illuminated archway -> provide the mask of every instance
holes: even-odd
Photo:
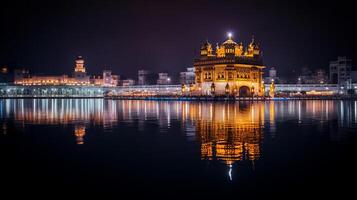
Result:
[[[250,96],[250,88],[246,86],[241,86],[239,89],[239,96],[242,97],[246,97]]]

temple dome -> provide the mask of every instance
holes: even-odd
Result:
[[[84,63],[84,60],[82,56],[77,56],[76,60],[74,61],[77,63]]]
[[[250,42],[249,46],[255,49],[258,49],[259,47],[259,46],[256,42],[254,38],[254,35],[252,38],[251,44]]]
[[[208,41],[207,39],[201,47],[201,49],[205,49],[213,47],[212,46]]]
[[[234,41],[233,41],[231,37],[229,38],[224,42],[223,41],[223,45],[227,44],[231,44],[235,45],[238,44]]]

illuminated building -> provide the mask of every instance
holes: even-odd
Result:
[[[118,86],[120,80],[120,76],[118,75],[113,75],[112,73],[111,78],[111,85],[109,86],[115,87],[113,86]]]
[[[103,73],[103,78],[102,85],[106,87],[118,86],[116,85],[118,85],[119,77],[118,75],[113,75],[111,70],[104,70]]]
[[[122,86],[131,86],[135,85],[135,80],[131,79],[124,79],[126,80],[122,80],[121,83]]]
[[[169,85],[171,83],[171,79],[168,74],[169,73],[158,73],[157,85]]]
[[[202,46],[200,52],[200,57],[194,60],[195,74],[195,94],[204,95],[222,95],[226,94],[244,96],[249,96],[254,95],[259,96],[263,95],[262,89],[263,85],[262,80],[263,70],[265,67],[263,64],[259,45],[255,42],[254,37],[251,42],[245,50],[243,44],[234,42],[230,33],[228,39],[220,45],[218,43],[214,54],[212,46],[207,40]]]
[[[93,76],[90,80],[90,84],[93,85],[98,86],[102,86],[103,84],[103,79],[99,76]]]
[[[112,78],[111,71],[109,70],[104,70],[103,73],[103,86],[111,86],[112,84]]]
[[[74,79],[73,81],[75,84],[84,85],[89,85],[90,82],[89,77],[88,75],[87,77],[86,68],[84,66],[84,58],[83,60],[82,56],[78,56],[76,60],[75,61]]]
[[[119,77],[116,75],[112,75],[110,70],[103,70],[103,78],[107,79],[104,81],[99,76],[91,78],[87,75],[86,70],[84,66],[84,59],[79,55],[75,61],[75,66],[72,78],[67,75],[53,76],[49,75],[43,76],[39,76],[35,75],[31,76],[28,70],[20,69],[22,70],[15,70],[14,83],[18,85],[63,85],[84,86],[88,86],[92,85],[97,86],[116,86],[118,82]],[[109,80],[109,82],[106,81]]]

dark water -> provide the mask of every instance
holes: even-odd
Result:
[[[157,101],[123,101],[96,99],[19,99],[17,100],[0,100],[0,117],[1,195],[9,194],[14,197],[18,195],[54,197],[92,197],[99,194],[104,200],[110,196],[119,199],[126,195],[133,197],[143,195],[167,198],[212,198],[231,197],[235,198],[282,197],[288,199],[292,197],[304,197],[312,195],[324,196],[337,195],[341,197],[354,193],[356,173],[357,123],[357,101],[296,101],[228,103]]]

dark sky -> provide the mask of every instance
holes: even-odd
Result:
[[[35,73],[56,74],[71,74],[73,67],[73,60],[78,55],[85,57],[87,70],[91,74],[99,74],[104,67],[110,68],[117,74],[135,78],[139,68],[151,69],[156,72],[165,71],[172,73],[177,73],[192,65],[194,57],[202,43],[207,39],[212,43],[223,42],[226,38],[226,32],[232,31],[237,42],[242,41],[245,45],[249,43],[252,35],[260,42],[266,65],[277,67],[279,75],[288,75],[292,71],[305,66],[315,68],[328,68],[328,62],[340,55],[346,55],[352,58],[356,58],[355,43],[356,32],[353,27],[356,23],[353,17],[356,11],[353,5],[344,0],[332,2],[314,1],[286,1],[285,3],[273,1],[226,1],[222,0],[208,1],[97,1],[90,0],[82,1],[78,0],[64,1],[57,0],[51,1],[16,1],[1,2],[0,9],[0,21],[1,27],[0,36],[0,65],[7,65],[11,68],[24,67]]]

